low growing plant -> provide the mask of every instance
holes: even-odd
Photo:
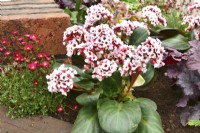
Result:
[[[142,85],[145,82],[141,74],[147,72],[149,67],[153,67],[158,68],[164,65],[163,61],[163,55],[165,51],[161,44],[162,42],[158,39],[149,37],[148,29],[145,23],[136,21],[122,20],[119,24],[112,23],[113,19],[113,14],[108,10],[102,6],[102,3],[88,8],[85,22],[83,26],[75,25],[66,29],[64,33],[64,40],[63,44],[66,46],[67,54],[70,57],[77,56],[82,57],[78,66],[63,64],[56,64],[53,72],[46,76],[49,92],[61,92],[62,95],[67,96],[70,91],[77,91],[84,92],[75,99],[82,107],[78,115],[71,132],[74,133],[80,133],[80,131],[84,133],[102,133],[106,132],[113,133],[164,133],[160,117],[157,111],[157,106],[152,100],[145,98],[136,98],[134,95],[133,87]]]
[[[47,85],[46,82],[45,75],[51,71],[54,60],[51,56],[44,52],[41,52],[41,47],[40,40],[36,34],[29,34],[22,37],[17,37],[18,32],[13,32],[13,36],[10,38],[6,38],[7,40],[3,39],[0,43],[0,103],[4,105],[8,110],[8,115],[12,118],[22,117],[26,116],[35,115],[45,115],[49,113],[55,113],[56,108],[60,105],[66,106],[64,103],[66,99],[61,98],[61,95],[50,94],[46,89]]]

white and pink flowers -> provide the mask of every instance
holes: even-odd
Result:
[[[101,61],[98,61],[97,63],[97,67],[94,68],[92,77],[95,78],[96,78],[100,81],[102,81],[102,79],[112,76],[112,73],[116,71],[118,67],[117,63],[113,60],[105,59]]]
[[[113,25],[113,29],[115,33],[119,32],[123,32],[121,33],[124,34],[127,36],[131,36],[131,35],[136,28],[146,28],[144,29],[148,30],[147,24],[146,26],[143,22],[124,20],[122,22],[117,24],[114,26]]]
[[[97,4],[99,5],[94,5],[87,9],[87,16],[85,17],[86,21],[85,19],[85,23],[84,27],[87,29],[93,26],[94,26],[95,23],[99,21],[101,24],[104,21],[111,20],[113,18],[113,14],[110,13],[109,10],[108,11],[105,7],[104,8],[102,4]]]
[[[92,71],[92,77],[102,81],[103,79],[111,76],[114,71],[120,71],[121,75],[133,75],[136,71],[145,72],[146,70],[146,63],[151,62],[155,67],[159,67],[165,65],[162,61],[164,50],[165,49],[161,46],[161,42],[157,39],[149,38],[137,48],[128,45],[128,38],[133,32],[137,28],[144,28],[148,30],[147,26],[144,23],[136,21],[131,21],[123,20],[122,22],[115,25],[111,26],[107,24],[102,24],[104,19],[108,20],[112,19],[112,14],[100,4],[90,7],[87,11],[88,15],[86,17],[86,21],[84,27],[75,25],[67,29],[64,33],[64,46],[66,44],[67,54],[70,58],[74,54],[82,55],[85,59],[84,71],[91,69]],[[161,21],[162,19],[160,9],[152,6],[151,7],[147,7],[149,11],[154,12],[157,16],[158,21],[165,24],[165,20]],[[95,23],[99,20],[100,24]]]
[[[187,16],[183,18],[183,23],[181,24],[187,24],[188,22],[189,26],[184,30],[189,31],[193,31],[194,33],[194,35],[196,40],[200,40],[200,16]]]
[[[166,22],[166,20],[162,15],[160,8],[156,7],[158,6],[149,5],[151,6],[147,6],[142,9],[142,17],[146,23],[147,22],[149,21],[151,25],[155,26],[161,24],[165,26],[167,25]]]
[[[150,37],[148,37],[145,42],[144,42],[135,49],[134,52],[128,54],[127,57],[128,58],[125,58],[122,64],[122,67],[119,67],[119,72],[120,70],[121,75],[131,75],[138,71],[145,73],[147,69],[147,63],[149,62],[156,68],[160,68],[158,67],[164,66],[163,57],[164,51],[165,53],[164,47],[161,46],[161,41],[158,39],[154,39]]]
[[[191,15],[185,16],[183,19],[183,23],[181,24],[189,24],[189,26],[184,30],[189,31],[193,31],[194,33],[194,35],[196,40],[200,40],[200,16],[199,14],[195,15],[189,14]],[[193,10],[196,9],[200,8],[200,3],[196,3],[194,4],[190,6],[189,5],[188,12],[191,13],[192,13]]]
[[[195,9],[200,9],[200,2],[195,2],[195,3],[189,6],[188,8],[188,12],[191,13],[193,13],[191,12]]]
[[[66,67],[64,64],[59,67],[60,68],[54,69],[54,70],[51,74],[46,76],[47,79],[48,89],[50,92],[61,92],[63,96],[64,95],[67,96],[67,92],[69,92],[72,88],[73,90],[73,80],[74,76],[77,74],[77,71],[69,67]]]

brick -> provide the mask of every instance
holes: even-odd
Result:
[[[36,0],[32,1],[24,0],[18,0],[15,2],[1,2],[2,8],[0,11],[0,14],[4,15],[0,17],[0,39],[7,38],[11,35],[13,31],[18,30],[20,35],[21,35],[33,33],[38,34],[41,40],[40,44],[44,46],[42,50],[49,53],[50,54],[65,54],[66,52],[66,48],[62,45],[63,37],[63,33],[66,29],[66,28],[70,26],[70,19],[68,15],[64,13],[63,12],[62,10],[58,8],[57,4],[54,3],[54,0]],[[27,8],[31,6],[32,7],[31,9]],[[16,8],[11,8],[14,6]],[[29,3],[31,4],[26,4]],[[41,4],[36,4],[39,3]]]

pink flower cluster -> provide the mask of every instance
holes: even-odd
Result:
[[[195,37],[196,40],[200,40],[200,15],[188,15],[190,16],[185,16],[183,19],[183,23],[181,24],[187,24],[188,22],[189,26],[184,30],[188,31],[192,31],[193,30]]]
[[[161,41],[158,39],[154,39],[150,37],[148,37],[144,43],[143,41],[142,45],[139,45],[135,51],[131,53],[128,53],[128,58],[126,58],[123,62],[123,64],[121,68],[119,68],[121,75],[131,75],[137,71],[139,71],[145,73],[147,69],[146,66],[147,68],[146,64],[149,62],[153,65],[154,65],[155,68],[160,68],[158,67],[164,66],[163,57],[164,51],[165,53],[164,47],[161,46]]]
[[[193,4],[188,7],[188,12],[191,13],[193,13],[191,12],[195,9],[200,9],[200,2],[197,2]]]
[[[77,71],[69,67],[66,67],[64,64],[59,67],[60,68],[54,69],[54,70],[51,74],[46,76],[47,79],[48,89],[50,92],[61,92],[63,96],[64,95],[67,96],[67,92],[69,92],[72,88],[73,90],[73,79],[75,74],[76,76],[77,72]]]
[[[113,18],[113,14],[110,13],[109,10],[108,11],[105,7],[104,8],[102,4],[97,4],[99,5],[94,5],[87,9],[87,16],[85,17],[86,21],[85,19],[85,23],[84,27],[87,29],[94,25],[94,24],[98,22],[102,23],[104,21],[111,20]]]
[[[127,36],[131,36],[131,35],[136,28],[146,28],[144,29],[148,30],[148,28],[143,22],[124,20],[120,23],[116,24],[113,28],[113,29],[115,33],[119,32],[123,32],[121,33],[124,34]]]
[[[92,76],[93,78],[97,78],[100,81],[112,75],[112,73],[118,70],[120,71],[122,76],[125,75],[131,75],[137,71],[146,72],[146,63],[151,62],[155,67],[159,67],[165,64],[162,61],[163,53],[165,52],[163,47],[161,46],[161,42],[157,39],[148,38],[142,45],[135,49],[134,46],[127,45],[128,36],[130,36],[136,28],[141,27],[147,29],[147,26],[142,23],[134,21],[133,22],[124,20],[122,23],[114,25],[112,28],[110,25],[100,23],[99,25],[91,23],[89,30],[87,26],[84,28],[80,26],[73,26],[67,29],[64,33],[64,46],[66,44],[67,54],[70,58],[74,54],[82,55],[85,59],[85,63],[84,70],[86,71],[90,69],[93,69]],[[96,9],[93,8],[97,6],[93,6],[88,9],[89,14],[97,15],[101,15],[100,18],[104,18],[104,10],[98,10],[98,14],[96,13]],[[106,11],[108,15],[111,13]]]
[[[68,56],[72,56],[74,54],[75,50],[77,47],[78,46],[82,43],[85,43],[88,39],[87,40],[88,36],[89,38],[88,33],[85,28],[84,28],[80,26],[74,25],[74,26],[67,28],[67,29],[64,33],[63,41],[63,45],[66,45],[67,50],[67,54]]]
[[[103,81],[101,80],[105,77],[109,77],[113,75],[111,74],[116,71],[118,67],[117,63],[113,60],[105,59],[101,61],[97,61],[97,67],[94,68],[92,77],[95,78],[96,78],[100,81]]]
[[[166,24],[166,20],[163,16],[162,18],[162,14],[160,8],[159,8],[156,6],[155,6],[149,5],[151,6],[147,6],[142,9],[142,17],[146,23],[147,22],[149,21],[151,25],[155,26],[161,24],[165,26],[168,24]]]

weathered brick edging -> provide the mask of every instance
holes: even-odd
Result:
[[[51,54],[65,54],[66,51],[64,46],[62,44],[63,37],[63,33],[66,28],[70,26],[70,19],[68,15],[64,13],[63,12],[62,10],[57,7],[53,0],[40,0],[31,1],[23,0],[19,0],[15,2],[1,2],[1,6],[2,8],[0,12],[1,13],[0,20],[0,38],[5,37],[7,37],[11,35],[12,31],[17,30],[19,31],[20,35],[32,33],[35,33],[39,35],[41,40],[41,44],[45,44],[43,50]],[[48,12],[44,12],[44,10],[46,11]],[[29,10],[28,12],[26,11]]]

